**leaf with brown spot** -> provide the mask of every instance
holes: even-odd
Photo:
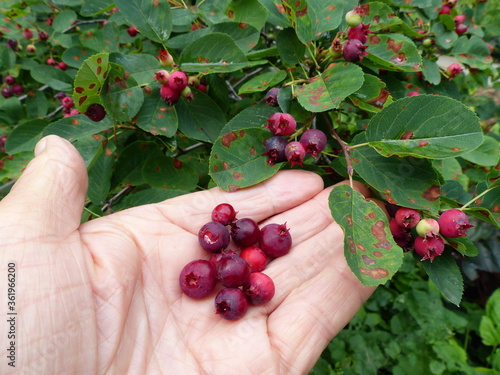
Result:
[[[382,34],[378,33],[369,40],[367,50],[368,54],[366,58],[387,70],[398,71],[408,71],[412,72],[419,71],[422,63],[421,55],[412,40],[401,34]]]
[[[376,203],[372,201],[365,200],[364,196],[347,185],[336,185],[329,195],[329,207],[333,218],[344,231],[344,255],[351,270],[364,286],[374,286],[383,284],[395,274],[402,264],[403,256],[403,250],[393,240],[386,215]]]
[[[74,81],[74,87],[73,98],[75,103],[75,107],[81,112],[84,113],[90,104],[96,103],[101,104],[100,91],[103,86],[106,79],[109,68],[109,53],[99,53],[90,57],[84,61],[81,67],[78,71]]]
[[[273,176],[280,169],[280,165],[269,166],[267,163],[267,158],[263,153],[265,152],[264,141],[271,136],[267,129],[257,128],[248,128],[231,131],[223,134],[214,142],[209,160],[209,173],[217,185],[228,192],[236,187],[242,188],[254,185]]]

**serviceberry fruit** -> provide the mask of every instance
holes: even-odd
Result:
[[[39,31],[38,34],[39,39],[42,41],[47,41],[49,38],[49,34],[47,32],[43,31]]]
[[[194,260],[188,263],[182,270],[179,277],[179,283],[182,291],[191,298],[198,299],[208,296],[213,290],[216,284],[216,272],[213,264],[206,260],[198,259],[199,260]]]
[[[170,73],[166,70],[161,70],[156,72],[155,71],[155,75],[154,80],[157,80],[161,85],[168,83],[168,79],[170,75]]]
[[[347,12],[345,16],[345,20],[348,26],[352,27],[356,27],[360,25],[362,20],[361,21],[361,16],[355,11],[357,10],[350,10],[352,11]]]
[[[272,134],[277,135],[283,135],[283,136],[292,134],[296,128],[296,121],[293,116],[287,113],[283,113],[277,112],[270,116],[265,127],[270,130]]]
[[[227,225],[233,222],[235,218],[237,213],[233,207],[233,206],[227,203],[221,203],[214,208],[211,214],[211,217],[212,221],[218,222],[224,225]]]
[[[357,40],[362,43],[360,44],[364,44],[367,42],[368,38],[369,28],[369,24],[359,24],[358,26],[354,27],[350,27],[348,31],[348,39],[351,40]]]
[[[71,97],[66,96],[61,99],[61,104],[62,104],[64,108],[69,108],[69,109],[73,107],[74,105],[74,99]]]
[[[59,69],[63,70],[63,71],[67,70],[68,66],[66,63],[61,61],[61,62],[58,63],[56,67]]]
[[[163,66],[168,67],[174,65],[174,61],[172,56],[169,54],[167,50],[160,50],[158,57],[160,61],[160,62]]]
[[[446,72],[450,79],[452,79],[463,71],[463,68],[457,63],[452,63],[447,67]]]
[[[178,101],[180,98],[181,94],[179,91],[175,90],[171,87],[170,87],[169,83],[166,83],[161,86],[160,90],[160,94],[167,104],[171,105]]]
[[[129,36],[134,37],[138,34],[138,29],[136,27],[132,26],[127,29],[127,34],[128,32]]]
[[[232,254],[236,254],[236,251],[229,249],[224,249],[223,251],[219,253],[215,253],[211,256],[209,260],[214,266],[216,268],[219,262],[224,256]]]
[[[399,208],[395,215],[395,219],[398,224],[403,227],[408,229],[417,226],[420,220],[420,214],[417,210],[409,208],[404,207],[400,207],[402,208]]]
[[[300,143],[304,146],[306,153],[311,154],[315,159],[318,154],[322,152],[326,146],[327,140],[325,133],[320,130],[316,129],[309,129],[302,134],[300,138]]]
[[[285,155],[285,149],[288,143],[286,139],[281,136],[273,136],[265,141],[265,150],[266,150],[263,154],[268,156],[267,161],[268,165],[273,165],[277,163],[286,161],[287,159]]]
[[[412,247],[414,241],[410,229],[405,228],[399,225],[395,219],[391,219],[389,225],[393,238],[397,245],[404,249],[408,249]]]
[[[16,83],[16,79],[12,76],[10,75],[8,75],[4,77],[4,81],[7,85],[11,86],[15,84]]]
[[[34,34],[33,35],[33,31],[28,28],[26,28],[23,30],[23,34],[24,38],[28,39],[32,39]]]
[[[98,122],[102,120],[106,116],[106,112],[104,108],[101,104],[95,103],[90,105],[89,106],[84,114],[90,119],[93,121]]]
[[[2,87],[1,93],[4,98],[9,98],[13,96],[14,94],[13,89],[10,87],[4,87],[3,89]]]
[[[261,305],[270,301],[273,297],[275,293],[275,286],[273,280],[267,275],[263,273],[259,272],[255,272],[250,275],[249,280],[245,284],[242,289],[248,300],[252,305]]]
[[[20,84],[14,84],[12,87],[13,93],[17,95],[21,95],[24,91],[24,87]]]
[[[280,89],[278,88],[271,88],[267,93],[264,99],[266,101],[266,105],[273,107],[277,107],[279,106],[278,101],[278,95],[280,91]]]
[[[230,240],[230,234],[227,228],[223,224],[216,222],[212,221],[203,225],[200,229],[198,235],[198,239],[201,246],[206,251],[214,253],[219,252],[228,247]]]
[[[436,256],[440,256],[443,252],[445,247],[443,238],[439,236],[431,237],[425,237],[417,236],[414,243],[414,247],[415,251],[418,255],[422,256],[422,260],[428,259],[432,262]]]
[[[416,226],[416,230],[419,236],[424,237],[433,237],[438,235],[440,231],[440,227],[438,223],[439,222],[434,219],[430,218],[425,218],[421,220],[420,221]]]
[[[466,19],[466,16],[463,14],[461,14],[454,17],[455,26],[456,25],[462,24]]]
[[[467,32],[468,30],[468,26],[464,24],[460,24],[456,26],[455,31],[458,35],[461,35]]]
[[[224,319],[232,321],[237,320],[245,315],[248,308],[248,302],[246,297],[244,293],[241,289],[237,288],[224,288],[218,292],[215,298],[215,312],[220,315]]]
[[[287,227],[286,228],[286,223],[280,224],[273,223],[264,226],[261,230],[259,241],[259,247],[268,255],[272,257],[278,257],[282,256],[286,254],[290,251],[292,244],[292,238]]]
[[[302,162],[306,154],[306,151],[304,147],[301,143],[296,141],[291,141],[293,142],[289,142],[285,148],[285,155],[286,159],[290,162],[292,167],[296,164],[298,164],[302,166]]]
[[[247,261],[250,267],[251,272],[259,272],[263,271],[266,267],[267,263],[267,258],[266,254],[263,250],[258,247],[254,246],[250,246],[243,249],[240,254],[240,257]]]
[[[216,270],[216,279],[225,287],[235,288],[243,285],[247,282],[249,277],[251,273],[250,267],[246,260],[242,258],[236,254],[224,254],[217,263]]]
[[[343,46],[343,55],[345,60],[349,62],[357,62],[362,60],[368,54],[366,51],[367,46],[363,44],[360,40],[356,39],[351,39]]]
[[[176,71],[172,73],[171,73],[168,79],[169,86],[174,90],[180,92],[187,86],[188,82],[188,77],[186,73],[182,71]]]
[[[259,239],[260,234],[260,230],[257,224],[253,219],[249,218],[242,218],[235,221],[231,226],[231,236],[234,242],[239,246],[243,248],[254,245]]]
[[[438,220],[440,232],[443,236],[451,238],[464,237],[466,236],[466,231],[474,225],[469,225],[469,221],[467,215],[462,211],[458,209],[450,209],[443,212],[440,216]]]

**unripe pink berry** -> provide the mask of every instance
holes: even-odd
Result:
[[[176,71],[172,73],[171,73],[168,79],[168,83],[170,87],[176,91],[180,92],[186,88],[188,82],[188,78],[186,73],[182,71]]]
[[[301,143],[296,141],[291,141],[293,142],[289,142],[285,148],[285,156],[289,162],[290,162],[292,167],[296,164],[298,164],[302,166],[302,162],[306,154],[306,151],[304,147]]]
[[[24,38],[28,39],[32,39],[33,37],[33,33],[29,28],[25,28],[23,31],[23,34]]]
[[[179,100],[181,95],[180,92],[175,90],[170,87],[168,83],[165,83],[160,89],[160,94],[167,104],[171,105],[178,101]]]
[[[443,236],[451,238],[462,237],[466,237],[466,231],[474,225],[469,225],[469,221],[467,215],[462,211],[458,209],[450,209],[443,212],[440,216],[438,220],[440,227],[440,232]]]
[[[296,121],[293,116],[287,113],[283,113],[277,112],[270,116],[265,127],[269,129],[274,135],[279,135],[283,136],[292,134],[296,128]]]
[[[421,94],[417,91],[412,91],[408,93],[407,96],[410,97],[419,95]]]
[[[455,29],[455,32],[459,35],[461,35],[467,32],[468,30],[468,26],[464,24],[458,24]]]
[[[452,63],[451,66],[450,64],[446,70],[446,72],[450,79],[451,79],[455,77],[463,71],[463,69],[460,65],[459,63]]]
[[[74,101],[72,97],[65,96],[67,97],[62,98],[61,103],[63,106],[64,107],[69,109],[73,107],[74,105]]]
[[[455,26],[456,25],[461,24],[466,20],[466,16],[463,14],[461,14],[454,17]]]
[[[423,237],[419,236],[415,239],[414,246],[415,252],[422,257],[421,261],[428,259],[432,262],[436,256],[440,256],[443,252],[445,247],[443,238],[439,236],[431,237]]]

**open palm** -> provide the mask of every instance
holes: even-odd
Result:
[[[0,202],[0,268],[5,276],[8,262],[16,262],[16,347],[17,355],[15,372],[47,374],[158,374],[305,374],[312,367],[327,344],[347,323],[374,289],[362,286],[351,273],[344,260],[342,231],[332,220],[327,204],[328,192],[316,174],[300,171],[283,171],[262,184],[232,193],[224,192],[218,188],[182,196],[158,204],[136,207],[79,225],[87,187],[85,166],[78,153],[68,142],[50,135],[37,145],[37,156],[29,165],[8,196]],[[188,261],[211,256],[198,245],[197,232],[209,220],[213,206],[223,202],[231,203],[238,212],[238,218],[249,217],[263,225],[267,222],[287,223],[294,242],[290,253],[271,262],[265,271],[275,282],[276,294],[270,302],[261,306],[251,306],[245,316],[237,321],[226,321],[214,312],[213,295],[201,300],[192,300],[181,293],[178,282],[180,270]],[[7,332],[6,321],[2,318],[0,332]],[[363,193],[368,194],[361,185],[356,187]]]

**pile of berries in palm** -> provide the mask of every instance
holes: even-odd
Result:
[[[390,229],[396,243],[404,249],[413,249],[424,260],[428,259],[432,262],[434,258],[441,255],[445,250],[445,238],[452,238],[465,237],[468,229],[472,227],[465,213],[459,209],[449,209],[445,211],[439,216],[438,220],[431,218],[421,218],[420,211],[413,209],[404,207],[400,207],[395,213],[394,217],[390,222]]]
[[[266,150],[264,154],[268,157],[267,162],[270,166],[280,162],[290,161],[292,167],[296,164],[302,165],[303,160],[306,154],[310,154],[315,158],[323,151],[327,143],[327,137],[321,130],[315,129],[308,129],[301,135],[299,141],[293,140],[289,141],[286,137],[292,134],[296,130],[297,124],[295,119],[291,114],[278,112],[272,115],[267,121],[265,127],[269,129],[274,136],[266,140],[265,145]]]
[[[182,270],[179,277],[179,282],[182,292],[194,299],[201,299],[207,297],[220,285],[220,289],[215,295],[215,312],[228,320],[236,320],[244,316],[247,311],[249,305],[261,305],[271,300],[275,292],[274,282],[268,275],[262,272],[267,267],[268,259],[273,259],[285,255],[290,251],[292,244],[292,239],[286,224],[268,224],[260,228],[252,218],[236,218],[237,213],[229,203],[221,203],[214,208],[211,215],[211,221],[203,225],[200,229],[198,235],[199,244],[206,251],[212,254],[209,260],[199,259],[189,262]],[[229,248],[231,244],[235,250]]]

